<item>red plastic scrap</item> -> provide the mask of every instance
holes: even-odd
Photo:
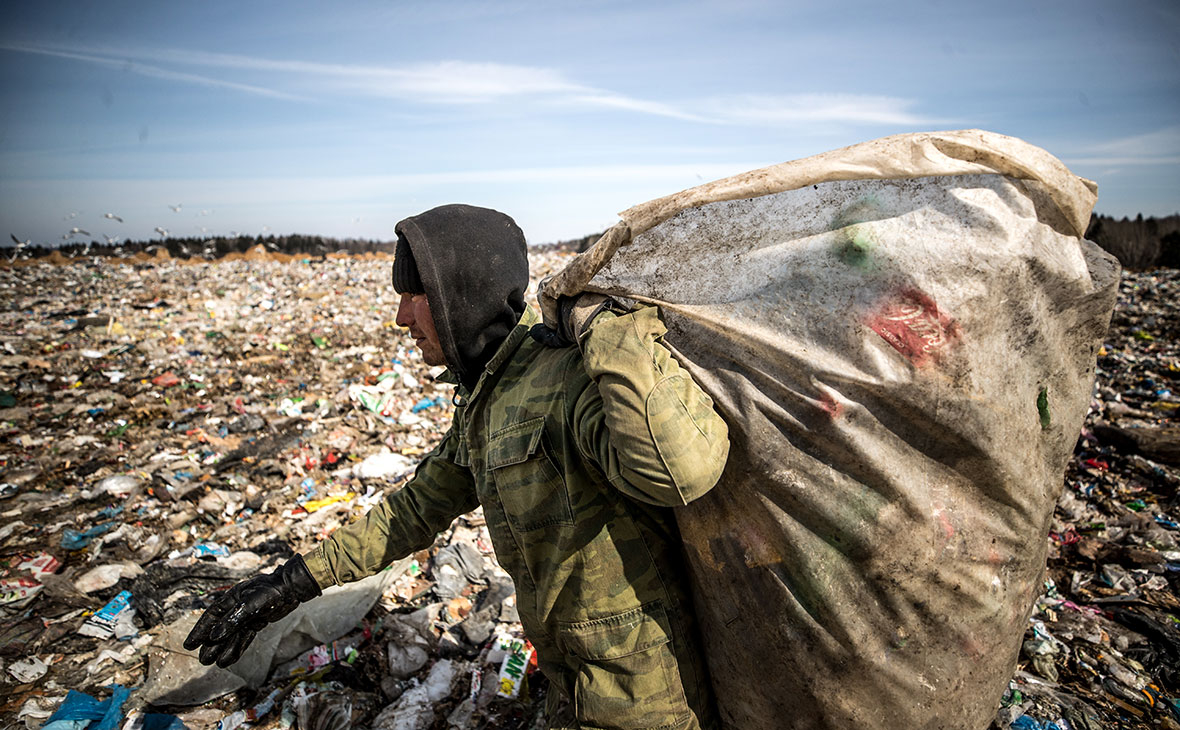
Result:
[[[170,371],[168,371],[152,379],[152,383],[158,386],[166,388],[180,384],[180,378],[174,373]]]

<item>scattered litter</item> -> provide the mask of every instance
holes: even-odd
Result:
[[[35,728],[66,705],[67,686],[96,704],[112,701],[111,684],[129,688],[131,702],[118,702],[113,726],[134,730],[263,726],[312,722],[327,730],[349,711],[355,727],[527,728],[541,725],[548,689],[518,621],[513,585],[496,563],[481,510],[464,516],[429,547],[354,592],[320,603],[260,634],[247,657],[229,670],[203,666],[179,645],[202,610],[227,587],[309,549],[334,529],[357,518],[405,478],[437,444],[453,413],[452,392],[390,321],[397,299],[389,289],[389,261],[341,258],[312,263],[259,260],[196,264],[31,266],[0,274],[7,310],[1,314],[0,397],[0,431],[6,435],[0,454],[0,643],[13,716]],[[1180,468],[1167,457],[1180,377],[1180,272],[1125,273],[1121,298],[1106,345],[1098,355],[1099,385],[1048,536],[1050,581],[1036,609],[997,727],[1165,727],[1180,694],[1180,593]],[[71,317],[114,316],[123,332],[65,324],[70,306],[100,308]],[[534,276],[556,271],[570,259],[567,252],[532,253]],[[64,305],[45,292],[85,290],[86,300]]]

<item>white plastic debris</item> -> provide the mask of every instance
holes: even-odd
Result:
[[[48,671],[48,665],[37,656],[32,656],[23,660],[19,660],[9,665],[6,671],[11,675],[21,684],[31,683],[43,677]]]
[[[425,730],[431,726],[435,719],[435,704],[448,696],[457,678],[467,671],[467,663],[441,659],[430,670],[425,680],[409,689],[394,703],[383,709],[372,724],[373,730]]]
[[[120,562],[98,566],[85,573],[74,581],[75,588],[83,593],[91,593],[111,587],[124,578],[133,578],[145,572],[140,566],[131,562]]]
[[[353,472],[355,476],[364,479],[384,479],[399,476],[414,468],[415,462],[407,457],[392,452],[388,450],[383,450],[368,457],[354,467]]]

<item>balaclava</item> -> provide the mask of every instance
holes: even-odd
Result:
[[[528,284],[527,248],[523,234],[512,218],[495,210],[452,203],[400,221],[395,228],[399,238],[394,267],[394,287],[412,286],[416,278],[426,295],[447,365],[468,389],[473,389],[486,365],[517,322],[525,309],[524,294]],[[404,247],[409,251],[403,271],[397,267]]]

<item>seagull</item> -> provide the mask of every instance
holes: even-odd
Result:
[[[181,210],[182,204],[176,204],[175,206],[169,205],[168,207],[174,212],[178,212]]]
[[[10,261],[15,261],[18,255],[23,249],[31,244],[31,239],[22,241],[13,234],[10,233],[10,236],[15,244],[16,244]]]
[[[160,234],[162,237],[167,238],[169,234],[169,231],[161,227],[157,226],[154,230],[155,232]]]
[[[113,237],[108,235],[104,233],[103,235],[108,245],[112,245],[118,243],[121,239],[121,237]]]
[[[70,220],[76,218],[78,214],[78,212],[72,212],[67,215],[68,216],[63,217],[63,220]]]
[[[117,221],[121,223],[124,222],[122,218],[112,213],[108,212],[103,214],[104,219],[109,219]]]
[[[73,227],[66,236],[71,237],[77,234],[89,236],[92,234],[84,230],[77,227]]]
[[[202,216],[206,216],[212,213],[214,211],[206,209],[201,210],[201,211],[199,215]]]

